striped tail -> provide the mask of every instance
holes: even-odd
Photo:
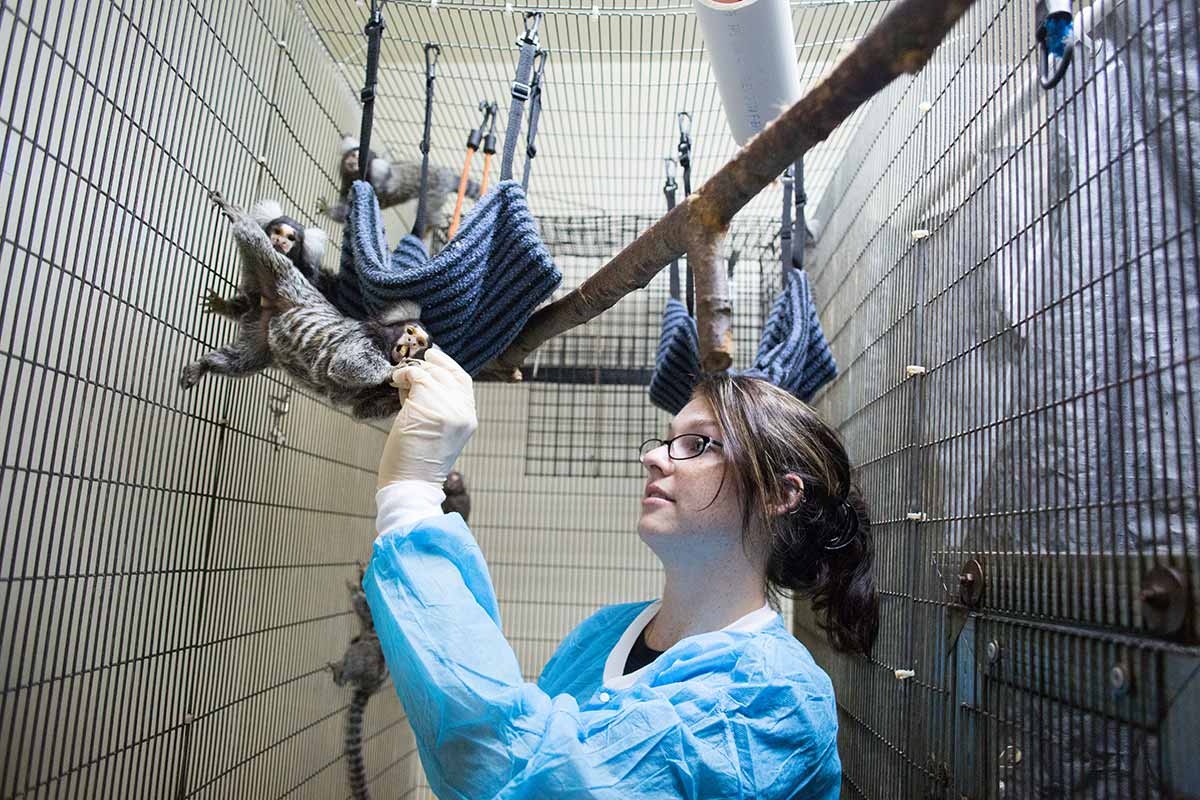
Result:
[[[354,800],[369,800],[365,766],[362,753],[363,727],[364,712],[371,695],[368,690],[356,688],[347,711],[344,733],[345,747],[344,751],[347,767],[347,775]]]

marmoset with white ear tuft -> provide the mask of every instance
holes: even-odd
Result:
[[[233,377],[246,376],[276,364],[303,383],[337,403],[352,405],[356,417],[378,417],[393,414],[400,408],[399,394],[390,382],[395,364],[424,355],[432,340],[418,321],[421,309],[417,303],[402,303],[391,321],[355,320],[344,317],[293,262],[291,249],[298,245],[279,232],[273,237],[293,244],[285,254],[258,220],[226,202],[218,193],[212,192],[211,199],[231,221],[241,260],[240,293],[234,300],[209,305],[209,310],[228,316],[239,323],[239,337],[235,342],[210,352],[184,367],[179,379],[181,387],[189,390],[209,371]]]
[[[291,217],[284,214],[280,204],[273,200],[264,200],[254,206],[248,213],[263,229],[275,251],[286,256],[307,280],[319,289],[323,295],[332,300],[337,277],[334,273],[324,270],[320,264],[328,238],[326,233],[318,227],[307,228]],[[211,289],[200,299],[206,311],[234,318],[245,313],[257,299],[247,294],[246,287],[239,287],[238,293],[233,298],[224,298]]]
[[[381,210],[416,199],[420,190],[421,161],[396,162],[379,156],[371,150],[367,179],[374,190]],[[453,203],[449,201],[457,195],[459,175],[455,169],[431,165],[428,173],[427,186],[428,229],[433,232],[435,244],[444,243],[451,215]],[[339,196],[331,205],[320,199],[319,210],[333,220],[344,224],[348,211],[347,201],[352,183],[361,177],[359,166],[359,141],[348,134],[342,141],[338,171],[340,180]],[[477,181],[470,180],[466,188],[466,196],[478,200],[480,187]]]

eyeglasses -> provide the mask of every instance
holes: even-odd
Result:
[[[648,439],[641,444],[639,450],[639,460],[647,455],[652,451],[664,445],[668,447],[668,457],[674,461],[691,459],[703,455],[711,447],[724,448],[722,443],[710,437],[697,434],[683,434],[667,440],[654,438]]]

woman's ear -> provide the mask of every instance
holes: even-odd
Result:
[[[802,480],[796,473],[787,473],[781,480],[783,487],[783,502],[772,509],[772,516],[778,516],[789,513],[797,509],[804,500],[804,485]]]

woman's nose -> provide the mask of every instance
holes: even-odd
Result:
[[[662,472],[667,472],[672,462],[668,455],[668,448],[665,443],[645,453],[640,459],[642,464],[648,469],[657,469]]]

